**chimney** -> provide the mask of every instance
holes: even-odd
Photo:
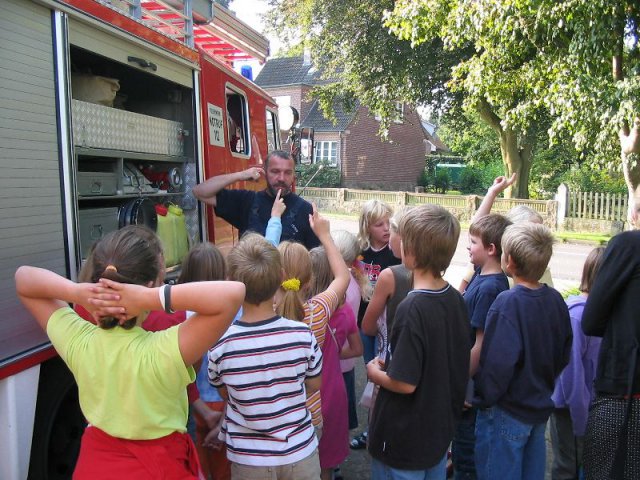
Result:
[[[307,47],[305,47],[303,53],[303,66],[310,66],[311,64],[311,53],[309,48]]]

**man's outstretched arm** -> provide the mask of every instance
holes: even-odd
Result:
[[[220,175],[210,178],[194,187],[193,192],[196,197],[205,203],[215,207],[217,203],[217,194],[226,187],[238,181],[258,181],[264,173],[263,169],[259,167],[252,167],[246,170]]]

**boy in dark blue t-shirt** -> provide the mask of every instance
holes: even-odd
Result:
[[[547,228],[538,224],[526,223],[507,227],[502,239],[502,265],[505,272],[514,279],[515,287],[499,294],[490,309],[487,317],[478,373],[475,378],[475,397],[473,402],[479,409],[476,422],[476,447],[475,456],[478,479],[544,478],[545,466],[545,433],[546,423],[555,406],[551,398],[557,376],[568,363],[572,340],[572,330],[567,306],[557,291],[538,281],[547,266],[552,253],[553,235]]]
[[[500,214],[490,214],[480,218],[472,223],[469,230],[469,248],[470,260],[476,271],[463,295],[472,328],[471,341],[472,348],[470,356],[470,379],[476,372],[482,347],[486,319],[489,309],[498,295],[509,288],[508,280],[501,267],[501,241],[504,230],[512,223]],[[474,458],[476,409],[470,405],[472,394],[469,394],[452,443],[452,456],[456,480],[474,480],[476,476]],[[473,385],[471,381],[467,391],[473,393]]]

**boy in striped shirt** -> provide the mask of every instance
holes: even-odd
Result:
[[[311,330],[304,323],[286,319],[275,314],[273,306],[273,297],[282,280],[282,268],[279,251],[258,234],[246,234],[227,257],[229,277],[246,284],[246,295],[241,319],[231,326],[209,353],[209,376],[211,383],[219,389],[228,402],[221,434],[227,446],[227,455],[232,464],[232,478],[254,478],[262,473],[269,478],[305,480],[320,478],[320,470],[316,438],[310,415],[306,407],[306,393],[319,389],[321,381],[322,356]]]

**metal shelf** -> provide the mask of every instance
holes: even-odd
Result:
[[[112,158],[120,158],[130,160],[137,160],[159,162],[186,163],[190,158],[183,156],[175,156],[151,153],[133,152],[117,150],[85,147],[75,146],[75,152],[77,156],[107,157]]]
[[[166,192],[164,193],[150,193],[128,194],[117,195],[89,196],[79,196],[78,199],[82,201],[91,200],[104,200],[125,199],[141,197],[156,197],[154,198],[163,197],[177,197],[186,195],[184,192]]]

